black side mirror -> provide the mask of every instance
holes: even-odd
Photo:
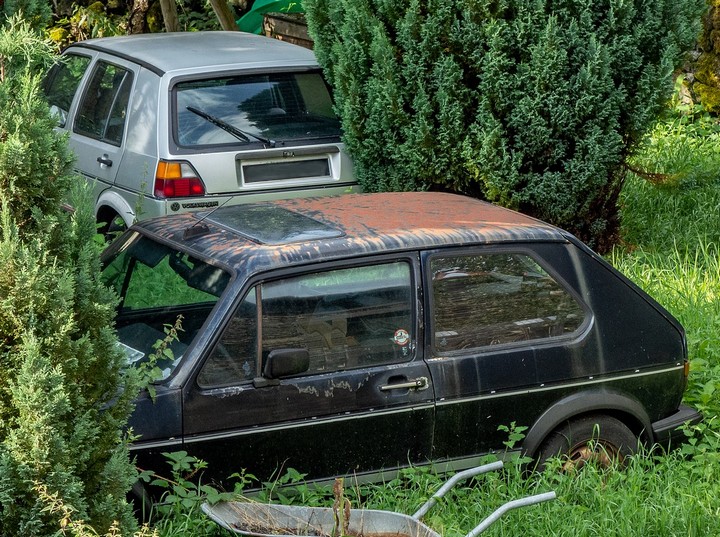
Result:
[[[310,362],[308,349],[303,348],[272,349],[267,358],[263,370],[263,376],[253,381],[255,387],[260,387],[279,384],[279,379],[285,377],[296,375],[308,371]]]

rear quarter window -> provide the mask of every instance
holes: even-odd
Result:
[[[432,293],[432,346],[434,355],[491,346],[548,339],[574,332],[583,324],[585,317],[584,309],[574,297],[534,259],[525,253],[490,253],[478,255],[466,255],[435,257],[430,260]]]

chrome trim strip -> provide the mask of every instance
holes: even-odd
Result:
[[[193,443],[216,439],[232,438],[236,437],[276,431],[284,429],[294,429],[313,426],[319,423],[326,424],[338,422],[371,418],[383,415],[394,414],[400,414],[426,410],[433,410],[435,406],[431,400],[431,402],[410,407],[405,407],[382,410],[373,410],[362,413],[350,413],[340,416],[335,416],[327,418],[319,417],[309,418],[303,421],[284,422],[279,425],[257,426],[249,427],[242,430],[233,430],[207,434],[199,434],[195,436],[185,436],[185,443]]]
[[[150,441],[142,443],[131,443],[129,446],[129,450],[132,451],[150,449],[156,448],[177,447],[182,447],[183,442],[181,438],[170,438],[172,439],[157,441]]]
[[[599,378],[590,377],[586,380],[570,383],[554,384],[550,386],[541,385],[535,388],[497,393],[493,392],[477,396],[453,399],[442,399],[437,401],[437,406],[444,406],[483,400],[525,395],[532,393],[550,391],[591,385],[596,384],[603,384],[633,378],[667,373],[683,369],[683,364],[678,362],[675,366],[657,370],[641,373],[639,369],[630,374],[624,374]]]
[[[287,153],[293,153],[293,156],[299,157],[311,155],[319,158],[324,157],[328,154],[336,154],[341,152],[340,147],[336,144],[339,142],[319,142],[310,146],[297,146],[289,145],[286,147],[281,147],[269,149],[256,150],[238,151],[236,155],[236,161],[242,161],[258,159],[284,158],[288,157]]]

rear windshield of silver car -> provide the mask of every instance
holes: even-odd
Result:
[[[310,143],[320,141],[339,141],[341,130],[339,120],[334,112],[330,91],[320,71],[283,72],[222,77],[180,82],[174,86],[172,91],[175,114],[174,126],[176,143],[181,147],[196,147],[239,144]]]

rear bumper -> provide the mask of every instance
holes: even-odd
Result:
[[[694,409],[685,405],[681,405],[675,413],[667,417],[652,424],[652,429],[654,441],[665,448],[675,447],[685,441],[686,436],[680,427],[686,424],[694,425],[702,421],[703,417],[701,413]]]

